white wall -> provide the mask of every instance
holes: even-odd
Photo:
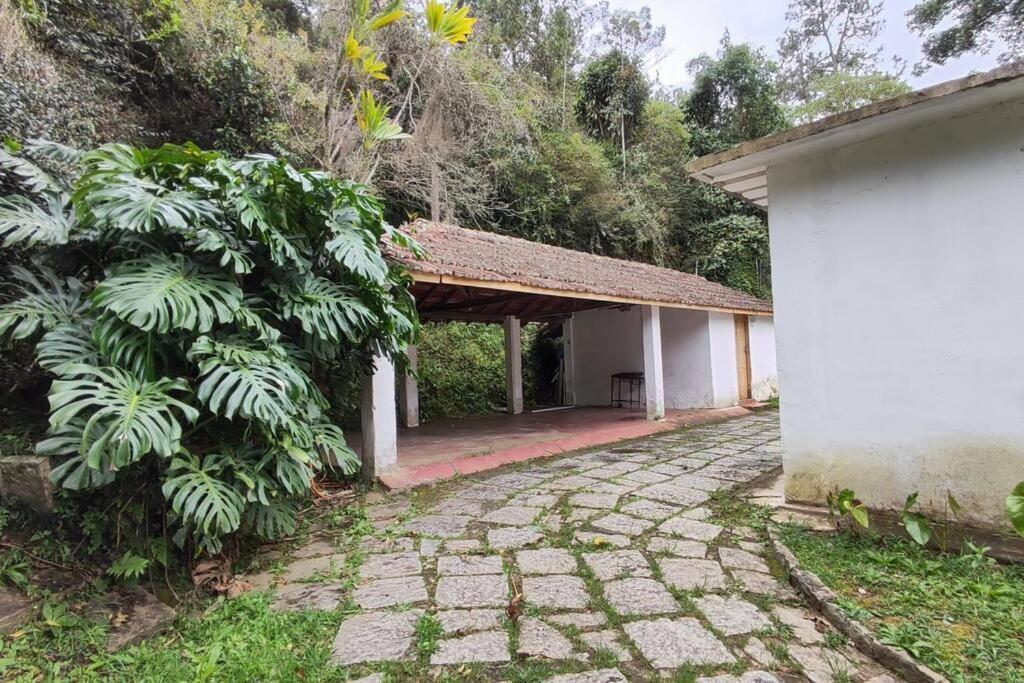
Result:
[[[711,379],[710,343],[708,333],[708,316],[707,312],[663,308],[661,314],[666,408],[673,409],[707,407],[714,405],[714,395]]]
[[[751,376],[751,395],[754,400],[764,401],[779,395],[775,340],[775,332],[773,318],[765,316],[750,316],[748,324],[749,334]]]
[[[713,312],[708,313],[710,353],[712,373],[712,384],[714,396],[713,407],[724,407],[736,405],[739,400],[739,384],[737,364],[735,320],[733,314]]]
[[[865,141],[823,155],[769,168],[771,243],[787,497],[820,502],[830,487],[851,487],[872,507],[898,507],[912,491],[920,491],[924,502],[939,505],[949,489],[958,497],[970,522],[983,525],[1006,525],[1002,502],[1014,484],[1024,478],[1024,228],[1018,202],[1024,183],[1024,103],[1020,102]]]
[[[633,306],[628,310],[616,309],[602,309],[580,312],[573,315],[574,363],[577,405],[588,406],[608,406],[610,397],[610,375],[616,372],[643,372],[642,332],[639,306]]]

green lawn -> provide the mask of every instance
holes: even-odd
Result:
[[[918,660],[955,681],[1002,682],[1024,681],[1024,567],[999,565],[978,553],[961,555],[935,553],[903,540],[874,535],[820,534],[790,526],[783,528],[781,536],[804,568],[813,572],[841,596],[840,605],[853,617],[867,624],[883,642],[907,650]]]

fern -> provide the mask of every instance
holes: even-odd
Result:
[[[200,266],[180,254],[162,255],[122,263],[111,276],[97,286],[93,298],[95,304],[112,312],[125,321],[143,330],[164,333],[177,329],[186,329],[202,333],[209,331],[216,324],[230,321],[241,304],[242,293],[237,285],[221,273]]]

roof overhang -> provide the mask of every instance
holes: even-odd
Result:
[[[762,208],[768,208],[767,167],[803,157],[822,154],[847,145],[884,134],[923,126],[942,120],[948,120],[979,109],[1024,97],[1024,60],[986,72],[950,81],[901,96],[874,103],[768,136],[749,141],[720,152],[692,160],[684,168],[694,178],[722,189]]]
[[[585,308],[605,306],[628,305],[654,305],[667,308],[708,311],[770,317],[774,314],[770,311],[761,311],[693,305],[674,302],[661,301],[561,289],[549,288],[514,282],[473,279],[452,275],[446,275],[417,271],[407,266],[407,271],[416,283],[430,284],[449,287],[477,289],[553,298],[563,301],[593,302],[594,306],[586,306]],[[486,299],[478,299],[472,303],[468,302],[463,307],[447,305],[443,316],[435,315],[434,317],[449,319],[464,319],[468,320],[481,319],[482,314],[473,309],[489,304]],[[565,308],[565,312],[584,309],[578,305]],[[561,312],[557,306],[552,309],[553,315]],[[467,313],[469,317],[460,318],[460,313]],[[435,308],[434,313],[442,313]]]

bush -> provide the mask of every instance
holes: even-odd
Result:
[[[360,186],[294,167],[267,154],[233,159],[189,145],[149,149],[110,144],[84,154],[57,144],[34,142],[20,155],[0,151],[0,171],[21,184],[25,192],[0,199],[0,246],[35,250],[38,266],[13,268],[12,300],[0,306],[0,334],[34,344],[37,363],[54,377],[50,393],[50,437],[37,445],[40,452],[61,458],[52,475],[65,489],[97,489],[137,476],[144,494],[167,505],[179,544],[191,538],[199,549],[217,552],[226,536],[245,529],[268,539],[293,532],[300,498],[309,493],[313,477],[325,461],[350,474],[358,463],[330,415],[326,378],[367,368],[377,353],[401,358],[418,325],[406,275],[383,260],[379,243],[386,238],[417,248],[382,220],[382,205]],[[68,184],[30,161],[30,157],[51,171],[68,168]]]

